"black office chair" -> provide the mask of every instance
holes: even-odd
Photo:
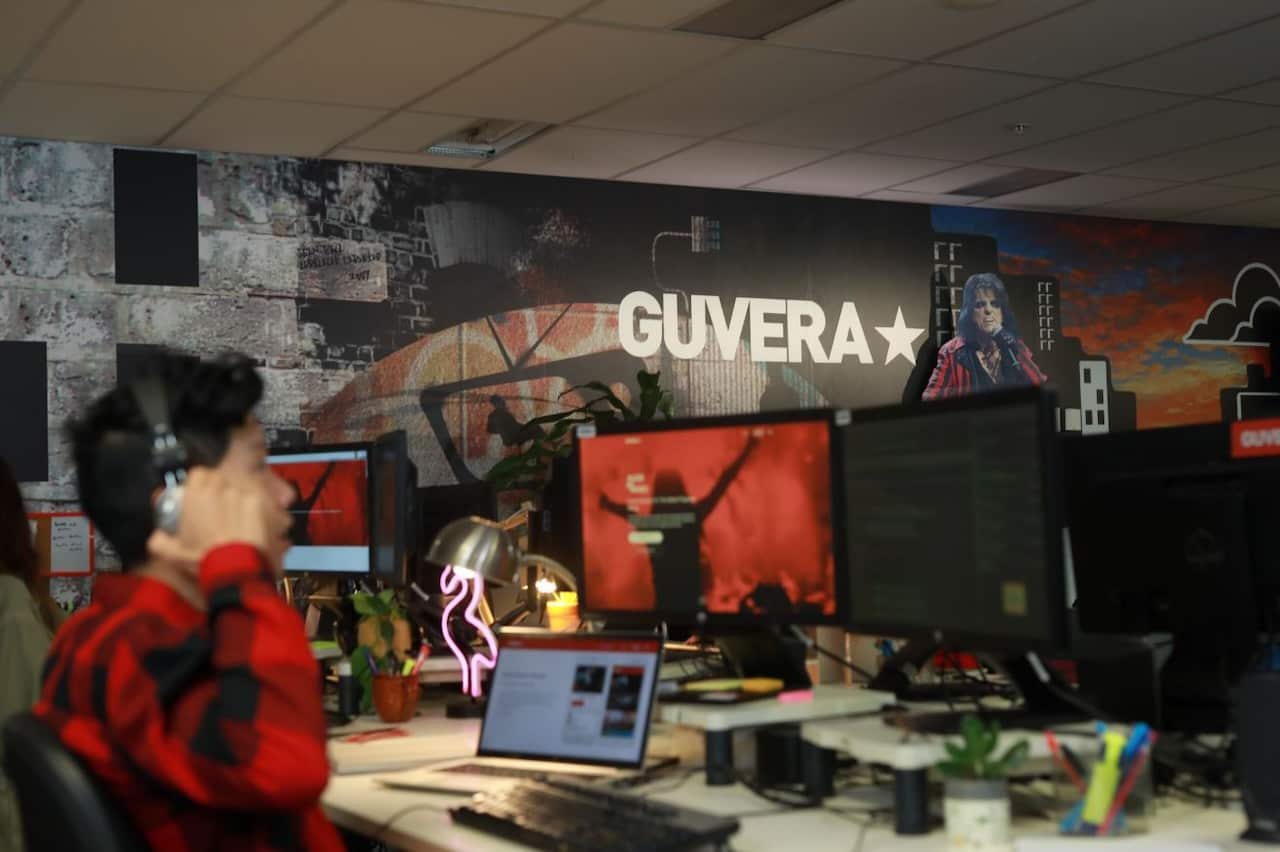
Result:
[[[81,763],[46,725],[28,712],[11,718],[3,730],[5,772],[16,791],[22,819],[26,848],[31,852],[54,850],[61,852],[146,852],[150,848],[121,810],[101,789]]]

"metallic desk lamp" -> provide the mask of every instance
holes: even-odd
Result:
[[[523,614],[536,611],[538,595],[551,595],[561,586],[576,591],[576,579],[566,567],[551,559],[519,550],[506,530],[495,521],[474,516],[450,522],[438,533],[425,556],[428,561],[445,567],[441,577],[441,591],[450,597],[442,615],[442,632],[461,669],[463,691],[475,701],[481,697],[483,689],[481,671],[496,666],[497,644],[493,632],[479,615],[486,581],[502,584],[519,583],[521,570],[527,567],[534,567],[543,575],[536,579],[532,589],[526,588],[523,603],[494,622],[500,626],[510,623]],[[469,656],[450,633],[450,623],[453,611],[464,605],[463,616],[476,630],[487,646],[488,654],[479,649]],[[451,704],[450,715],[466,715],[460,706],[456,712]]]

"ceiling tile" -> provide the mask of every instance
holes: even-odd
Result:
[[[1239,226],[1270,227],[1280,227],[1280,195],[1274,195],[1269,197],[1239,204],[1234,204],[1205,211],[1189,216],[1188,221],[1200,223]]]
[[[1224,176],[1210,181],[1217,184],[1252,188],[1280,190],[1280,164]]]
[[[401,112],[393,115],[372,129],[350,141],[352,147],[411,153],[418,153],[426,146],[475,121],[474,118],[447,115],[439,115],[409,112]]]
[[[994,158],[994,164],[1087,172],[1116,167],[1128,162],[1165,153],[1174,149],[1214,141],[1254,131],[1280,123],[1280,108],[1222,101],[1196,101],[1175,108]]]
[[[379,119],[385,113],[374,109],[220,96],[164,141],[167,146],[206,150],[316,157]]]
[[[1093,175],[1083,175],[989,199],[992,206],[1014,209],[1031,206],[1041,209],[1051,208],[1069,210],[1102,204],[1148,193],[1175,186],[1169,182]]]
[[[626,174],[623,179],[645,182],[696,186],[739,187],[767,178],[828,156],[830,152],[824,150],[763,145],[725,140],[714,140],[674,154]]]
[[[475,9],[556,17],[567,17],[578,9],[588,4],[589,0],[431,0],[431,2]]]
[[[1187,99],[1172,95],[1151,93],[1114,87],[1083,84],[1066,84],[955,119],[871,146],[868,150],[912,156],[978,160],[1172,106]],[[1013,131],[1013,124],[1026,123],[1027,130],[1020,136]]]
[[[70,0],[8,0],[4,14],[4,26],[0,28],[0,79],[12,75],[26,56],[46,34],[58,17],[69,4]]]
[[[501,52],[546,25],[546,20],[450,7],[422,5],[394,0],[350,0],[235,85],[233,92],[248,96],[389,108],[398,107]]]
[[[953,194],[955,190],[1005,175],[1016,170],[1012,168],[977,164],[969,164],[897,185],[894,189],[908,192],[932,194]]]
[[[126,145],[153,145],[193,110],[205,96],[195,93],[32,82],[17,82],[0,101],[0,135],[23,136],[66,140],[108,142]]]
[[[1158,191],[1153,193],[1088,208],[1090,212],[1102,211],[1106,215],[1130,216],[1137,218],[1151,218],[1196,213],[1212,208],[1254,200],[1269,195],[1267,191],[1202,184],[1186,184]]]
[[[1277,10],[1274,0],[1233,0],[1229,4],[1202,0],[1101,0],[1077,6],[1063,13],[944,56],[945,62],[971,66],[1063,77],[1073,77],[1097,71],[1275,14]]]
[[[668,155],[679,149],[697,142],[695,138],[572,127],[564,127],[551,130],[504,154],[482,167],[487,171],[529,173],[598,178],[608,178]]]
[[[898,202],[948,206],[966,206],[981,199],[977,196],[910,192],[893,189],[886,189],[861,196],[866,199]]]
[[[822,195],[856,196],[879,190],[946,169],[959,164],[942,161],[858,153],[845,154],[754,184],[753,188],[774,191]]]
[[[394,164],[434,168],[469,169],[484,161],[392,151],[346,147],[339,147],[328,154],[326,159],[375,163]]]
[[[1231,99],[1276,105],[1280,105],[1280,79],[1278,79],[1230,92],[1224,96]]]
[[[583,12],[579,17],[583,19],[632,26],[663,28],[670,27],[691,19],[709,8],[721,4],[725,0],[644,0],[640,2],[633,0],[605,0]]]
[[[733,133],[732,137],[746,141],[828,148],[854,147],[906,132],[1048,86],[1049,80],[966,69],[957,69],[934,66],[915,66],[907,70],[808,105]]]
[[[413,109],[442,113],[461,113],[479,116],[560,123],[599,108],[629,94],[728,52],[734,47],[731,41],[683,34],[634,31],[571,22],[547,32],[419,102]]]
[[[768,37],[770,41],[804,47],[910,59],[921,59],[977,41],[1068,7],[1079,0],[1022,0],[1014,4],[999,4],[987,9],[956,10],[944,7],[936,0],[857,0],[835,6],[800,21]]]
[[[1264,80],[1274,75],[1277,67],[1276,45],[1280,38],[1280,17],[1272,19],[1105,72],[1093,79],[1119,84],[1158,90],[1207,95],[1234,89]]]
[[[807,98],[822,97],[900,67],[903,63],[854,56],[751,44],[731,55],[586,117],[577,123],[587,126],[706,136],[719,134],[776,113],[795,104],[799,92]]]
[[[228,82],[232,77],[304,25],[327,5],[327,0],[282,0],[265,3],[254,0],[220,0],[215,10],[197,10],[185,3],[168,0],[112,0],[112,2],[82,2],[29,68],[26,77],[39,80],[92,83],[208,92]]]
[[[1110,170],[1115,174],[1190,182],[1218,177],[1274,163],[1280,160],[1280,129],[1272,129],[1242,136],[1129,164]]]

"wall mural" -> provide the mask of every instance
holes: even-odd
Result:
[[[260,416],[277,443],[347,441],[405,427],[423,485],[474,480],[527,437],[527,420],[582,400],[568,388],[597,379],[632,399],[637,369],[660,370],[683,415],[825,405],[862,406],[899,401],[931,329],[964,327],[965,282],[978,275],[991,286],[970,288],[971,308],[996,296],[1010,356],[993,368],[990,354],[956,357],[936,386],[964,390],[1009,367],[1058,388],[1062,429],[1090,433],[1250,416],[1280,410],[1280,384],[1266,368],[1280,319],[1280,242],[1275,231],[1115,220],[354,163],[207,153],[194,154],[199,280],[140,286],[117,278],[116,256],[136,237],[113,227],[113,210],[125,206],[112,179],[116,152],[106,146],[0,139],[0,341],[42,341],[49,410],[6,417],[1,453],[15,435],[47,435],[48,476],[23,486],[34,508],[61,508],[75,498],[61,421],[129,368],[141,346],[163,344],[208,354],[234,347],[258,358],[269,388]]]

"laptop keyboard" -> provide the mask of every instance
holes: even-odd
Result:
[[[456,773],[525,780],[544,780],[554,775],[545,771],[497,766],[482,764],[462,764],[442,768],[440,771],[452,774]]]

